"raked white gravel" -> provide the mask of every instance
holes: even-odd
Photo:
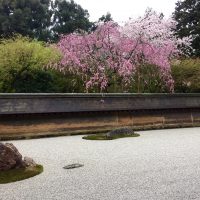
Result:
[[[0,200],[162,200],[166,199],[173,200],[178,199],[182,200],[189,199],[200,199],[200,128],[186,128],[188,129],[156,130],[139,132],[142,136],[135,138],[127,138],[110,141],[89,141],[81,139],[83,136],[62,137],[28,140],[12,141],[22,154],[31,157],[37,162],[44,166],[44,172],[36,177],[15,183],[0,185]],[[63,169],[63,166],[75,163],[84,164],[84,167],[69,170]]]

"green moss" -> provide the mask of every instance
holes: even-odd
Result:
[[[82,137],[82,139],[91,140],[112,140],[121,138],[130,137],[136,137],[140,136],[139,134],[135,133],[131,135],[120,135],[113,137],[109,137],[104,134],[92,135],[90,135]]]
[[[43,166],[41,165],[36,165],[36,167],[32,167],[24,169],[25,168],[17,169],[13,169],[6,171],[1,171],[0,174],[0,184],[2,184],[14,182],[30,178],[39,174],[43,172]]]

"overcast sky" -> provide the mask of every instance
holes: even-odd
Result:
[[[164,13],[164,15],[168,17],[169,16],[174,12],[175,4],[178,0],[75,0],[76,3],[80,4],[83,8],[88,10],[90,15],[90,20],[92,21],[96,21],[103,15],[104,15],[108,12],[110,12],[114,20],[118,22],[126,21],[129,17],[135,18],[135,17],[143,15],[147,7],[153,8],[153,10]]]

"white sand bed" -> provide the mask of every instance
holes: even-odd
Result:
[[[19,182],[2,185],[0,185],[0,200],[135,200],[162,200],[167,199],[171,200],[178,199],[182,200],[189,199],[200,199],[200,128],[186,128],[188,129],[156,130],[139,132],[142,136],[134,138],[126,138],[109,141],[93,141],[83,140],[81,136],[63,137],[15,141],[11,141],[19,150],[23,155],[31,157],[38,163],[44,165],[44,171],[41,175]],[[63,169],[64,165],[76,163],[84,164],[84,167],[69,170]]]

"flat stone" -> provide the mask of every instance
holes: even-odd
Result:
[[[73,164],[72,164],[62,167],[65,169],[72,169],[81,167],[85,166],[83,164],[75,163]]]

